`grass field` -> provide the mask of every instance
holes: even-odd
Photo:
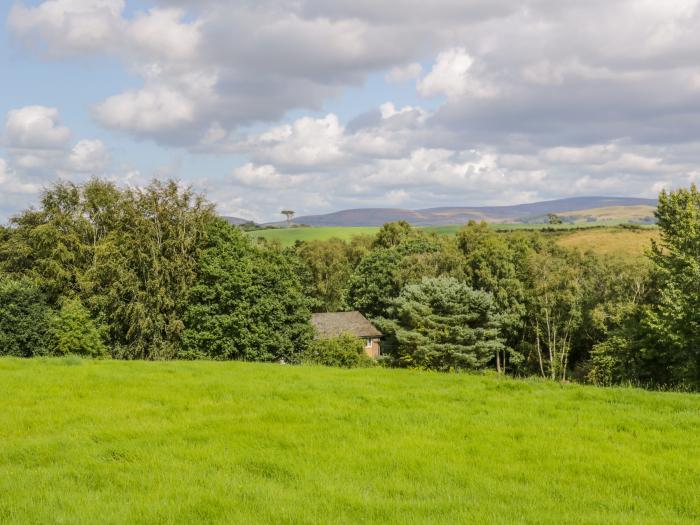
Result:
[[[653,239],[659,239],[659,230],[654,227],[641,227],[637,229],[619,228],[619,222],[609,221],[592,225],[588,223],[580,224],[566,224],[558,225],[553,228],[549,225],[501,224],[490,225],[495,229],[501,231],[555,229],[554,233],[548,230],[547,234],[555,236],[557,243],[564,247],[577,248],[583,251],[591,250],[596,253],[631,258],[642,257]],[[357,235],[373,235],[378,231],[379,227],[319,227],[315,228],[300,228],[261,230],[250,232],[250,235],[279,241],[283,246],[293,245],[296,240],[323,240],[335,237],[348,240]],[[442,235],[454,235],[463,226],[459,225],[426,227],[425,230]]]
[[[292,524],[374,523],[689,524],[700,523],[700,396],[619,388],[609,389],[489,377],[377,369],[346,370],[244,363],[80,361],[76,359],[23,360],[0,358],[0,523],[247,523]]]
[[[370,226],[368,227],[313,227],[281,228],[251,231],[247,234],[255,238],[262,238],[280,242],[282,246],[292,246],[296,241],[327,240],[331,238],[336,238],[347,240],[359,235],[375,235],[380,228]],[[499,231],[552,229],[565,231],[616,226],[623,223],[620,221],[599,221],[595,223],[568,223],[559,225],[510,223],[506,224],[491,224],[491,227]],[[428,226],[421,229],[443,235],[455,235],[463,225],[446,225],[444,226]]]

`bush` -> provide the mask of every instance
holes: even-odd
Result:
[[[371,366],[373,361],[364,351],[363,341],[350,334],[341,334],[340,336],[333,338],[314,340],[306,351],[302,355],[302,362],[327,366],[333,366],[347,368],[351,368],[367,366]]]
[[[46,302],[46,298],[36,283],[26,278],[18,278],[0,277],[0,355],[7,355],[21,357],[30,357],[40,355],[45,355],[48,351],[47,346],[46,333],[50,319],[51,311]]]
[[[108,352],[103,340],[102,335],[91,317],[89,312],[82,304],[79,299],[68,299],[63,301],[60,311],[51,318],[50,326],[48,331],[49,349],[53,355],[66,355],[71,354],[89,357],[98,357],[103,356]]]

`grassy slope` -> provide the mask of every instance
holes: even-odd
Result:
[[[559,231],[547,234],[554,235],[561,246],[578,248],[584,251],[591,250],[599,254],[618,255],[622,257],[634,258],[643,256],[644,252],[650,245],[651,239],[659,239],[659,230],[651,227],[644,227],[637,230],[618,228],[613,226],[603,227],[597,226],[563,224],[554,229]],[[278,240],[283,246],[290,246],[297,240],[328,239],[334,237],[348,240],[356,235],[365,234],[372,235],[379,229],[375,227],[320,227],[318,228],[301,228],[266,230],[251,232],[250,235]],[[495,224],[491,226],[498,230],[517,230],[551,228],[547,225]],[[429,227],[424,229],[443,235],[453,235],[462,227],[459,225]]]
[[[607,389],[476,376],[438,374],[384,369],[346,370],[239,363],[189,362],[87,362],[70,367],[71,360],[30,360],[0,359],[0,522],[5,523],[499,523],[646,523],[651,524],[696,523],[700,521],[700,396],[631,389]]]
[[[358,235],[374,235],[380,227],[314,227],[284,228],[250,231],[249,236],[279,241],[284,246],[291,246],[298,240],[304,241],[311,240],[326,240],[334,237],[346,240]],[[562,230],[568,230],[617,225],[621,221],[601,221],[594,224],[589,223],[577,224],[564,224],[552,226],[545,224],[491,224],[493,228],[499,230],[539,230],[544,228]],[[426,226],[424,230],[445,235],[454,235],[463,225]]]
[[[648,205],[634,205],[630,206],[616,206],[596,208],[574,211],[560,213],[559,215],[566,217],[594,217],[599,220],[637,221],[648,218],[653,217],[656,207]]]
[[[644,256],[645,251],[651,246],[651,240],[660,240],[660,230],[653,228],[647,228],[636,230],[613,228],[581,230],[568,232],[557,239],[557,243],[564,247],[577,248],[583,251],[591,250],[599,254],[614,255],[630,258],[638,258]]]

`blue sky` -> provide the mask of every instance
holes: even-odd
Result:
[[[260,220],[277,220],[279,209],[292,207],[301,214],[374,206],[417,208],[450,205],[505,204],[578,195],[653,196],[661,189],[696,181],[700,124],[700,40],[696,30],[700,17],[697,1],[581,1],[437,0],[429,5],[415,0],[398,0],[389,4],[348,0],[174,1],[84,0],[0,2],[0,117],[0,221],[37,200],[42,188],[62,179],[81,181],[96,175],[127,185],[141,185],[153,178],[174,177],[208,194],[222,213]]]

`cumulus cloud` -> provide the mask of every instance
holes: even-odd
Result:
[[[7,159],[0,157],[0,189],[2,189],[0,203],[0,218],[3,218],[25,206],[47,185],[59,178],[79,179],[88,175],[105,175],[111,163],[111,157],[107,148],[102,141],[94,139],[83,139],[71,146],[71,131],[61,123],[58,109],[44,106],[27,106],[7,111],[1,144],[7,155]]]
[[[663,184],[683,184],[697,175],[700,128],[699,9],[697,0],[663,2],[526,0],[455,0],[375,2],[352,0],[266,0],[234,3],[221,0],[155,0],[153,5],[128,9],[123,0],[49,0],[11,8],[7,26],[18,39],[44,56],[112,56],[142,84],[104,98],[91,109],[95,120],[105,127],[208,155],[231,155],[240,166],[208,181],[213,195],[237,209],[251,211],[250,198],[263,210],[275,210],[288,198],[317,211],[329,207],[388,204],[417,207],[434,204],[497,203],[564,196],[582,192],[651,195]],[[96,145],[71,146],[69,132],[46,107],[31,119],[29,109],[5,129],[6,156],[16,170],[36,170],[58,165],[97,167],[106,164]],[[326,109],[328,100],[351,87],[359,88],[372,73],[386,80],[386,92],[416,87],[410,105],[388,103],[346,121]]]
[[[78,142],[71,150],[66,162],[66,166],[70,172],[100,174],[105,171],[110,162],[110,156],[103,142],[99,140],[90,140],[86,139]]]
[[[390,83],[401,83],[418,78],[422,72],[422,67],[420,63],[414,62],[403,66],[398,66],[391,69],[385,77],[386,81]]]
[[[68,142],[70,138],[70,132],[68,128],[60,124],[58,109],[36,105],[10,110],[7,114],[5,122],[4,143],[7,147],[35,149],[46,149],[63,148]]]
[[[428,97],[438,95],[444,95],[451,99],[467,96],[484,98],[497,95],[497,88],[487,84],[475,77],[472,70],[474,63],[474,58],[470,56],[464,48],[453,48],[440,52],[430,72],[417,83],[417,90],[423,96]]]

